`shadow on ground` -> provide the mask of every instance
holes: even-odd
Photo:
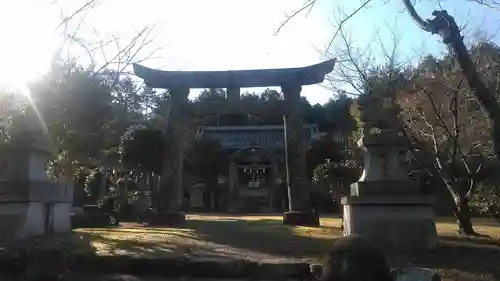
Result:
[[[308,228],[299,229],[284,225],[280,220],[264,219],[251,220],[237,219],[229,220],[188,220],[186,227],[195,231],[203,240],[232,247],[275,256],[290,257],[304,259],[315,259],[325,254],[325,251],[332,241],[332,236],[341,236],[341,229],[338,227],[322,227],[319,231],[327,234],[331,234],[330,237],[321,238],[315,237],[312,233],[308,236]]]
[[[57,251],[63,254],[78,254],[91,255],[96,253],[95,249],[92,245],[93,240],[96,239],[94,235],[87,233],[74,232],[70,234],[54,234],[32,237],[10,242],[3,251],[0,251],[0,257],[3,257],[11,255],[25,256],[31,256],[38,253],[44,253]]]
[[[204,240],[257,252],[274,255],[317,260],[323,256],[334,242],[341,234],[340,228],[334,227],[323,227],[320,232],[324,231],[326,237],[319,238],[312,235],[307,236],[307,231],[303,231],[298,234],[295,228],[282,225],[280,221],[264,219],[260,220],[236,220],[225,220],[221,221],[213,220],[195,220],[189,221],[187,227],[191,228]],[[500,240],[485,238],[471,238],[455,236],[440,237],[440,246],[438,250],[431,252],[417,253],[385,252],[386,256],[393,267],[399,267],[411,265],[437,269],[445,276],[458,280],[500,280]]]
[[[340,227],[330,225],[317,228],[292,227],[283,225],[280,220],[263,218],[239,219],[237,217],[224,219],[205,218],[188,220],[183,229],[128,226],[118,228],[77,230],[71,235],[57,235],[32,239],[7,247],[10,249],[25,249],[28,255],[47,249],[59,248],[72,253],[108,255],[123,255],[141,258],[202,257],[213,257],[229,259],[240,259],[250,257],[254,259],[297,259],[315,261],[321,259],[341,233]],[[455,280],[500,280],[500,240],[484,237],[462,237],[449,235],[440,237],[441,246],[434,252],[415,253],[387,252],[385,254],[392,267],[400,267],[410,265],[437,269],[446,277]]]
[[[0,251],[0,281],[2,277],[7,278],[21,277],[29,280],[33,280],[34,276],[56,276],[60,273],[66,272],[69,264],[73,263],[73,258],[79,255],[91,256],[96,254],[95,249],[92,245],[93,237],[85,233],[74,233],[62,235],[56,234],[28,238],[9,243],[9,245]],[[48,281],[53,279],[46,278]]]
[[[332,238],[324,239],[309,235],[306,227],[298,235],[295,228],[282,225],[280,221],[269,219],[254,220],[234,219],[218,220],[188,220],[184,229],[130,226],[126,228],[104,229],[86,229],[82,232],[92,239],[94,245],[100,255],[124,255],[147,258],[182,257],[212,257],[232,259],[274,259],[278,260],[295,258],[313,260],[325,253],[325,247],[331,243]],[[340,229],[335,227],[324,227],[320,230],[331,234],[340,235]]]

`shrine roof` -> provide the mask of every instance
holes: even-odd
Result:
[[[285,127],[282,125],[253,125],[249,126],[201,126],[200,128],[205,131],[261,131],[274,130],[278,130],[282,131]],[[306,125],[305,127],[314,126],[312,125]]]
[[[280,86],[284,84],[291,83],[303,85],[309,85],[323,82],[326,75],[332,71],[335,63],[335,58],[318,64],[303,67],[293,68],[269,69],[239,70],[225,71],[165,71],[149,68],[138,64],[134,64],[134,71],[137,76],[143,79],[148,86],[155,88],[173,88],[177,87],[190,88],[224,88],[237,87],[241,88],[254,87]]]
[[[241,149],[256,144],[266,149],[271,149],[282,148],[284,143],[283,125],[255,125],[251,126],[200,126],[197,138],[204,138],[206,137],[215,139],[219,141],[222,147],[232,149]],[[319,132],[316,124],[304,124],[303,129],[304,137],[308,140],[312,139]]]

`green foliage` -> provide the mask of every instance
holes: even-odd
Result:
[[[318,182],[322,180],[326,180],[331,183],[334,182],[340,182],[346,185],[350,184],[358,180],[361,174],[361,167],[359,163],[351,151],[345,150],[347,151],[343,151],[337,155],[339,158],[334,160],[330,159],[326,159],[323,163],[317,165],[313,172],[313,181]]]
[[[20,115],[26,107],[28,102],[25,96],[19,93],[12,92],[8,90],[4,90],[0,89],[0,145],[6,144],[10,139],[10,126],[11,128],[13,118]]]
[[[218,89],[214,88],[215,89],[210,89],[202,91],[196,100],[199,102],[219,101],[222,101],[226,99],[226,94],[227,96],[226,90],[222,89]]]
[[[103,179],[104,175],[97,169],[91,169],[88,174],[86,178],[85,185],[85,192],[88,197],[90,197],[93,202],[97,200],[100,194],[99,194]]]
[[[477,191],[474,195],[471,204],[474,209],[479,213],[483,215],[493,216],[498,219],[500,219],[500,186],[498,183],[488,184],[479,184]]]
[[[101,158],[101,152],[105,146],[106,132],[106,125],[113,120],[111,89],[102,78],[94,75],[86,69],[69,64],[54,65],[52,71],[39,81],[31,86],[31,95],[34,107],[38,110],[44,121],[47,125],[48,131],[54,142],[61,151],[65,151],[68,161],[78,161],[87,164],[92,164]]]
[[[254,102],[258,102],[260,100],[260,96],[258,94],[254,93],[244,92],[246,93],[242,93],[240,98],[241,98],[242,101]]]
[[[122,159],[125,166],[131,169],[138,169],[149,172],[161,173],[165,148],[165,139],[162,131],[151,129],[138,129],[132,131],[129,137],[122,141]]]
[[[266,102],[270,102],[278,100],[283,100],[283,95],[275,90],[265,89],[264,92],[262,92],[259,98],[263,101]]]
[[[228,170],[229,159],[227,154],[218,141],[210,139],[201,139],[193,141],[190,148],[186,152],[185,164],[187,171],[195,175],[198,175],[201,179],[208,180],[212,180]]]
[[[335,141],[333,135],[327,134],[321,138],[312,141],[309,147],[309,149],[306,155],[306,159],[308,174],[310,177],[312,174],[314,169],[319,165],[324,163],[328,159],[333,159],[333,161],[340,161],[341,157],[339,151],[343,150],[345,147],[342,143]]]

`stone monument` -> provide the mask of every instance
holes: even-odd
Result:
[[[53,155],[49,139],[36,115],[33,110],[27,110],[26,114],[12,121],[11,140],[7,145],[1,147],[0,176],[0,242],[7,242],[13,239],[21,238],[49,233],[71,232],[71,211],[73,196],[73,187],[69,182],[55,183],[48,178],[45,168],[48,161]]]
[[[344,235],[356,234],[361,236],[378,246],[401,250],[424,249],[431,249],[436,248],[438,243],[433,211],[433,199],[427,196],[420,195],[416,184],[409,180],[407,168],[407,144],[398,117],[399,110],[389,97],[373,93],[359,98],[360,116],[363,123],[363,136],[358,144],[364,149],[364,168],[361,178],[351,186],[350,195],[342,198],[344,225]]]

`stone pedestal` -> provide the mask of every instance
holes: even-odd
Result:
[[[23,122],[13,129],[12,143],[1,148],[0,171],[0,241],[4,242],[20,238],[51,233],[71,232],[71,211],[73,196],[73,185],[67,181],[58,183],[49,180],[45,170],[47,161],[51,158],[50,150],[47,146],[45,136]]]
[[[367,239],[377,246],[399,250],[431,250],[437,247],[437,235],[434,218],[432,198],[419,195],[416,185],[407,178],[407,174],[404,168],[405,164],[402,159],[404,146],[401,138],[394,135],[380,133],[376,136],[363,136],[365,152],[363,173],[359,181],[351,186],[350,196],[342,198],[344,226],[344,235],[357,234]],[[400,142],[390,142],[398,138]]]
[[[366,197],[353,196],[342,198],[344,217],[344,236],[356,234],[361,236],[369,241],[374,245],[382,249],[413,250],[431,250],[436,248],[438,243],[433,211],[433,202],[432,198],[419,196],[403,197]]]

